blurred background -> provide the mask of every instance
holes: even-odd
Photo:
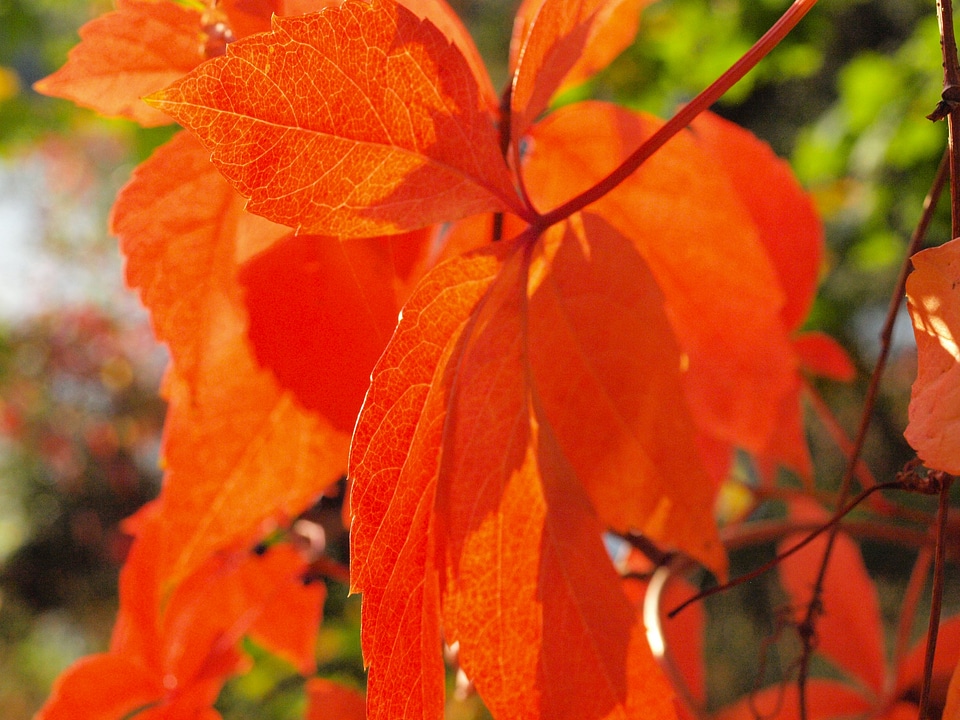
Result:
[[[135,297],[123,288],[121,259],[106,229],[110,203],[134,166],[170,135],[170,129],[146,131],[34,93],[30,85],[59,67],[77,40],[77,28],[112,5],[101,0],[0,0],[0,718],[29,718],[49,692],[51,681],[77,657],[106,647],[116,606],[116,577],[128,544],[116,523],[158,492],[157,456],[164,409],[156,391],[166,360]],[[939,40],[933,0],[823,0],[790,38],[721,101],[716,111],[754,131],[790,162],[816,199],[829,229],[822,288],[808,325],[829,332],[847,348],[861,372],[851,385],[824,384],[819,390],[849,433],[857,424],[867,377],[878,350],[878,334],[899,265],[945,144],[946,127],[924,119],[938,102],[942,82]],[[599,97],[665,116],[713,80],[778,18],[786,0],[662,0],[646,9],[637,43],[588,85],[563,98]],[[899,323],[866,458],[878,479],[887,480],[912,456],[902,437],[915,360],[909,321]],[[452,0],[476,38],[498,87],[504,83],[514,0]],[[333,668],[357,674],[356,612],[341,589],[333,591],[319,654]],[[838,479],[844,461],[820,424],[812,420],[810,431],[820,483],[828,487]],[[268,668],[264,674],[230,684],[225,702],[241,717],[246,702],[283,675],[283,668]],[[929,235],[935,245],[949,238],[949,216],[942,206]]]

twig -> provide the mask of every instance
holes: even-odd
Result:
[[[908,252],[903,262],[897,284],[892,295],[887,314],[881,334],[881,347],[872,373],[864,402],[860,425],[849,455],[848,461],[839,492],[838,506],[842,507],[848,497],[866,439],[878,395],[880,382],[892,344],[893,328],[901,304],[910,267],[909,259],[922,244],[946,178],[945,166],[948,157],[952,158],[953,154],[948,152],[941,164],[925,200],[920,220],[912,236]],[[798,629],[803,643],[797,682],[800,707],[800,720],[807,720],[806,705],[806,683],[815,637],[815,628],[818,615],[822,612],[821,596],[824,582],[837,531],[835,524],[827,539],[827,543],[810,602],[805,616]]]
[[[928,627],[923,679],[919,704],[919,720],[926,720],[930,717],[929,704],[934,662],[941,611],[944,580],[944,564],[947,518],[949,507],[949,492],[952,480],[951,476],[943,474],[943,482],[939,496],[937,535],[934,568],[934,576],[930,615]]]
[[[775,568],[784,560],[798,551],[825,532],[832,530],[832,534],[836,533],[841,519],[855,508],[867,497],[878,490],[891,489],[902,489],[906,486],[900,481],[893,481],[872,486],[860,493],[850,504],[834,515],[831,520],[776,557],[752,571],[736,578],[724,584],[712,587],[697,594],[688,599],[667,613],[667,618],[672,618],[691,604],[755,579]]]
[[[625,180],[671,138],[692,122],[700,113],[706,110],[752,69],[785,37],[816,4],[816,0],[796,0],[782,16],[746,53],[715,81],[681,109],[642,144],[611,173],[591,188],[540,217],[536,225],[543,229],[563,220],[603,197]]]

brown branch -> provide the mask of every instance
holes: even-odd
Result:
[[[826,531],[832,531],[830,535],[835,535],[839,527],[840,520],[860,504],[865,499],[878,490],[891,489],[905,489],[905,484],[900,481],[893,481],[872,486],[863,491],[847,506],[837,513],[826,523],[794,545],[754,570],[736,578],[724,584],[712,587],[697,594],[688,599],[667,613],[667,618],[672,618],[688,606],[706,598],[753,580],[775,568],[783,561],[807,545]]]
[[[911,238],[911,242],[903,262],[897,284],[892,295],[881,335],[881,347],[870,380],[865,399],[859,428],[849,455],[848,461],[839,492],[838,507],[842,507],[849,495],[866,439],[879,391],[879,386],[891,348],[894,324],[901,305],[910,268],[910,258],[921,246],[945,181],[945,158],[942,162],[924,202],[921,218]],[[835,525],[828,535],[827,544],[805,617],[798,627],[803,644],[797,681],[801,720],[807,720],[806,707],[806,683],[815,636],[815,628],[818,615],[822,612],[821,600],[823,584],[837,532]]]
[[[942,474],[943,482],[939,496],[937,533],[934,568],[934,577],[923,677],[919,706],[919,720],[926,720],[930,717],[929,704],[934,662],[941,611],[944,581],[944,561],[946,537],[947,518],[949,507],[949,492],[952,481],[952,476]]]

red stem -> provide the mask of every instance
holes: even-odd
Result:
[[[699,114],[707,109],[760,62],[799,22],[813,8],[817,0],[796,0],[780,18],[745,54],[715,81],[681,109],[642,144],[612,172],[594,186],[551,211],[541,216],[536,224],[542,230],[565,219],[608,194],[625,180],[670,139],[691,123]]]

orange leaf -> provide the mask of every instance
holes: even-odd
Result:
[[[249,634],[269,650],[292,663],[303,675],[308,676],[316,671],[315,648],[327,587],[322,583],[316,582],[304,585],[302,578],[304,571],[304,560],[295,549],[287,545],[271,547],[264,562],[250,558],[238,583],[240,587],[236,602],[242,607],[253,605],[260,609],[259,615],[250,627]]]
[[[305,563],[290,547],[278,547],[262,558],[244,549],[211,556],[200,570],[174,589],[170,596],[162,600],[158,559],[162,556],[164,539],[162,505],[155,501],[140,511],[134,524],[138,534],[121,575],[120,594],[121,605],[109,653],[81,660],[64,675],[40,716],[53,720],[57,718],[117,718],[146,707],[137,717],[171,720],[220,717],[210,708],[226,678],[246,666],[237,648],[240,638],[251,631],[261,636],[265,628],[275,628],[267,634],[268,646],[289,656],[292,649],[303,668],[309,664],[324,592],[320,586],[305,588],[300,579]],[[265,617],[282,600],[286,611]]]
[[[307,681],[306,688],[308,699],[308,707],[305,720],[363,720],[366,716],[364,695],[358,691],[335,682],[320,678],[313,678]]]
[[[927,467],[960,475],[960,351],[957,340],[960,336],[960,309],[957,290],[960,285],[960,239],[955,239],[941,246],[922,251],[911,257],[916,271],[907,280],[907,299],[918,349],[918,376],[913,386],[909,408],[909,422],[904,435]]]
[[[214,7],[226,16],[230,28],[237,39],[253,34],[268,31],[273,14],[290,14],[285,11],[285,6],[289,4],[286,0],[219,0]],[[323,0],[318,0],[311,5],[320,5]],[[309,9],[318,11],[319,7],[313,7]]]
[[[785,294],[785,302],[781,311],[784,327],[789,333],[795,330],[804,322],[813,300],[822,261],[824,234],[822,224],[809,195],[801,188],[787,162],[777,157],[767,145],[747,130],[708,112],[700,115],[691,125],[697,143],[720,163],[759,231],[759,238],[769,257]]]
[[[691,134],[677,135],[618,188],[589,208],[631,241],[650,268],[665,298],[667,315],[684,354],[684,383],[688,403],[698,425],[709,434],[748,449],[762,448],[776,428],[781,400],[792,390],[797,365],[780,317],[784,294],[750,214],[745,210],[723,167],[699,149]],[[542,210],[555,207],[601,179],[661,123],[608,104],[590,102],[563,107],[535,127],[531,133],[532,150],[524,171],[533,199]]]
[[[219,342],[217,329],[223,306],[235,303],[240,291],[233,278],[238,260],[244,242],[258,246],[271,243],[288,233],[288,229],[242,212],[243,199],[230,188],[209,161],[209,153],[187,133],[180,133],[136,169],[131,180],[119,193],[111,214],[111,230],[119,236],[121,249],[126,259],[126,283],[140,291],[142,301],[149,310],[156,337],[168,345],[177,371],[191,387],[196,386],[206,357],[217,354],[210,341]]]
[[[722,709],[716,716],[716,720],[755,720],[758,716],[772,720],[801,720],[798,691],[795,682],[782,687],[768,687],[732,705]],[[806,717],[812,720],[861,716],[872,709],[868,700],[847,685],[831,680],[813,679],[807,682],[806,694],[807,712]]]
[[[934,686],[946,686],[960,657],[960,616],[954,616],[941,622],[939,629],[933,669]],[[922,682],[926,651],[926,635],[907,652],[897,668],[896,696],[906,696],[912,694],[918,696]]]
[[[280,388],[269,372],[258,367],[246,342],[245,327],[234,314],[223,316],[222,348],[193,393],[173,372],[168,379],[169,408],[165,430],[164,452],[167,466],[164,509],[168,536],[166,567],[171,583],[188,574],[215,550],[241,540],[252,543],[261,534],[260,524],[271,518],[285,519],[299,514],[332,482],[340,476],[345,465],[348,438],[322,418],[301,408],[292,393]]]
[[[960,719],[960,660],[952,673],[948,689],[946,702],[942,716],[943,720],[956,720]]]
[[[552,231],[543,241],[543,256],[534,261],[527,331],[531,380],[561,448],[584,486],[603,524],[621,532],[638,531],[659,543],[682,550],[723,577],[727,560],[715,531],[713,513],[715,486],[695,453],[689,452],[696,442],[693,421],[684,399],[680,352],[664,309],[664,299],[654,278],[631,242],[603,219],[586,212]]]
[[[372,718],[436,718],[443,713],[443,669],[440,653],[439,604],[439,579],[434,562],[434,499],[443,427],[445,392],[443,374],[471,311],[485,291],[500,266],[495,256],[481,255],[450,260],[426,276],[405,306],[397,331],[374,370],[371,384],[354,436],[350,454],[351,500],[351,590],[362,592],[362,643],[365,662],[370,665],[368,684],[368,709]]]
[[[392,334],[405,289],[399,279],[395,262],[405,260],[392,252],[391,241],[384,237],[343,241],[326,236],[292,235],[244,264],[240,278],[250,319],[249,335],[258,361],[273,372],[283,387],[293,391],[303,408],[319,412],[342,432],[351,433],[369,383],[370,373]],[[392,241],[399,253],[419,257],[426,234],[421,232],[396,238]]]
[[[495,716],[562,718],[670,717],[673,696],[649,652],[640,620],[624,594],[601,541],[602,528],[583,489],[561,453],[540,410],[527,354],[526,325],[534,319],[527,309],[528,252],[521,246],[507,258],[498,276],[476,308],[457,354],[437,489],[437,536],[446,572],[441,594],[445,637],[459,642],[462,666]],[[577,678],[576,691],[564,680]]]
[[[563,84],[572,85],[583,81],[608,64],[634,40],[639,23],[640,11],[653,0],[524,0],[517,12],[511,44],[511,67],[513,74],[511,100],[511,136],[515,143],[526,133],[538,115],[546,109],[552,97]]]
[[[670,694],[649,652],[638,617],[624,594],[600,538],[606,521],[593,507],[588,489],[570,466],[550,425],[552,411],[564,425],[564,441],[575,447],[572,419],[579,407],[560,408],[561,377],[607,400],[624,356],[635,350],[632,324],[624,352],[590,348],[589,310],[621,303],[657,329],[669,328],[665,318],[656,316],[657,292],[641,261],[611,269],[612,252],[597,219],[589,218],[587,230],[596,230],[597,248],[571,231],[532,245],[526,237],[498,246],[495,253],[479,253],[443,263],[426,276],[405,307],[398,330],[376,368],[351,451],[354,589],[364,593],[363,644],[370,665],[369,710],[387,717],[420,717],[442,693],[424,694],[425,682],[437,688],[438,602],[443,614],[444,638],[459,641],[462,665],[493,712],[526,717],[605,718],[674,712]],[[680,397],[678,356],[659,362],[646,389],[659,397],[637,409],[630,394],[623,407],[604,412],[579,441],[586,446],[607,432],[618,440],[589,458],[607,466],[609,482],[629,485],[620,498],[629,497],[631,479],[614,473],[619,443],[634,446],[628,454],[644,456],[643,440],[636,436],[662,408],[659,396]],[[671,506],[687,507],[673,497],[643,497],[635,517],[647,530],[682,527]],[[676,540],[683,547],[721,566],[722,559],[708,511],[696,510],[704,525]],[[579,676],[582,689],[574,694],[545,679]],[[684,479],[698,492],[692,463]],[[613,513],[612,500],[602,495],[606,514]],[[655,332],[648,340],[652,346],[665,339]],[[596,268],[585,265],[581,252],[596,262]],[[597,477],[588,488],[602,494]],[[567,325],[554,343],[556,325]],[[567,374],[572,367],[586,382]],[[642,492],[663,492],[653,484]]]
[[[812,374],[839,381],[849,381],[853,379],[856,371],[846,351],[832,337],[820,332],[806,332],[796,336],[793,340],[793,346],[799,358],[802,369]]]
[[[155,701],[164,691],[161,680],[153,671],[122,655],[100,654],[80,659],[57,679],[45,704],[36,716],[36,720],[113,720],[128,716],[136,710]]]
[[[154,105],[193,129],[212,152],[215,164],[249,200],[248,209],[271,219],[310,232],[352,237],[395,233],[482,212],[522,207],[499,149],[493,118],[468,62],[443,33],[402,6],[382,0],[370,3],[348,0],[339,7],[300,17],[275,19],[272,32],[231,43],[226,56],[207,63],[151,99]]]
[[[822,599],[823,613],[817,620],[817,650],[858,681],[877,698],[881,697],[885,686],[886,669],[883,646],[883,628],[876,588],[866,571],[858,547],[849,537],[841,533],[836,538],[824,582]],[[827,536],[821,536],[780,564],[781,580],[790,597],[798,621],[804,617],[826,545]],[[830,516],[811,500],[795,500],[790,507],[790,518],[802,521],[827,522]],[[780,552],[791,546],[801,537],[792,537],[782,544]]]
[[[276,241],[284,229],[241,211],[242,200],[219,176],[196,141],[184,134],[177,137],[140,167],[114,207],[113,226],[128,257],[128,282],[141,289],[143,300],[150,310],[158,337],[170,344],[173,366],[166,386],[169,403],[164,446],[167,469],[164,510],[168,535],[163,562],[174,584],[201,564],[210,552],[246,537],[252,543],[261,522],[274,515],[297,515],[345,468],[347,436],[322,417],[303,409],[292,392],[279,386],[272,373],[259,367],[247,337],[247,314],[237,274],[238,259]],[[337,422],[358,409],[335,407]],[[296,332],[307,333],[309,319],[305,317]],[[364,332],[368,326],[360,322],[356,332]],[[334,384],[337,378],[327,377],[319,380]]]
[[[168,0],[118,0],[117,11],[104,14],[83,26],[80,31],[81,42],[71,50],[66,64],[58,71],[35,84],[37,92],[68,99],[105,115],[126,117],[148,127],[170,123],[168,116],[145,104],[141,98],[162,89],[191,70],[204,60],[200,13]]]

